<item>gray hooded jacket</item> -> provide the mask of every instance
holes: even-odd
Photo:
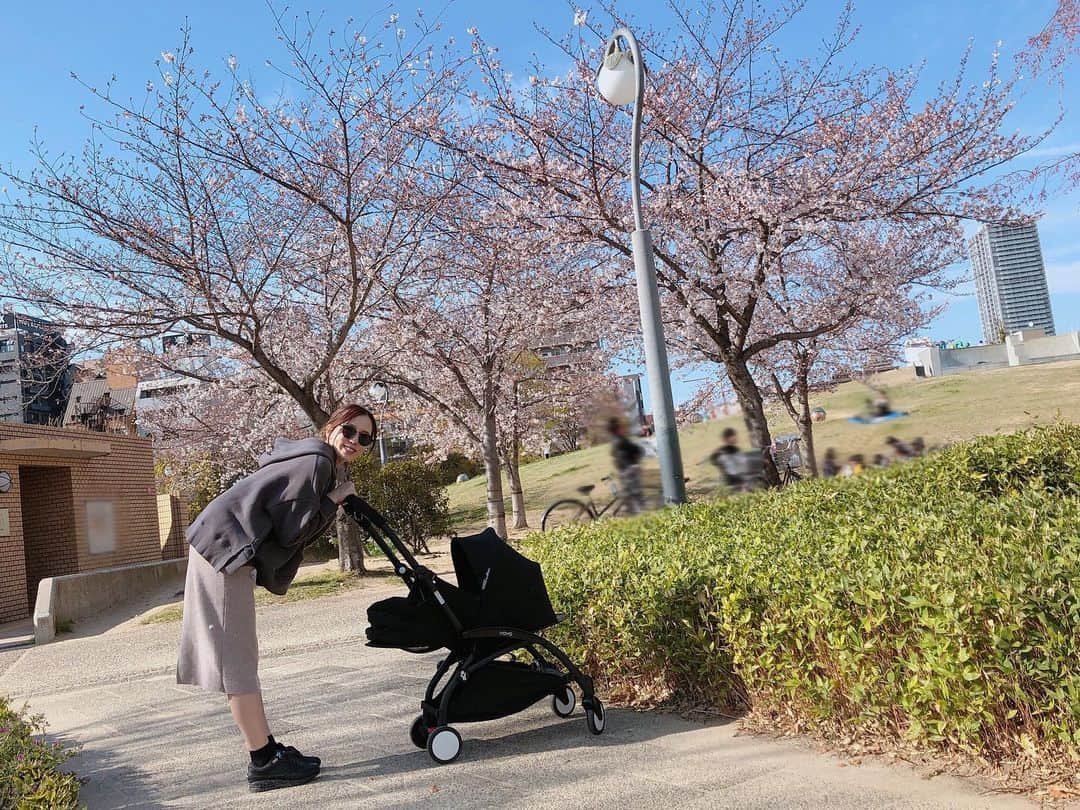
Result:
[[[249,562],[257,570],[257,583],[277,594],[285,594],[302,560],[304,545],[316,539],[330,527],[338,506],[327,496],[336,484],[335,453],[329,445],[317,438],[299,440],[278,439],[272,452],[263,456],[256,472],[238,482],[207,505],[187,531],[188,543],[216,569],[230,574]]]

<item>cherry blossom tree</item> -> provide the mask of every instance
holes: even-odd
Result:
[[[902,341],[932,319],[937,310],[921,306],[917,300],[909,298],[893,302],[893,306],[881,308],[876,317],[867,315],[851,321],[846,328],[810,339],[786,342],[763,354],[760,364],[755,364],[755,372],[768,379],[761,385],[767,397],[779,403],[792,421],[799,434],[803,460],[812,476],[819,475],[814,436],[814,426],[810,396],[833,390],[841,383],[862,376],[868,365],[884,358],[895,358],[899,353]]]
[[[292,399],[315,426],[321,425],[344,392],[333,389],[343,351],[409,270],[411,256],[425,237],[431,213],[415,205],[416,190],[423,184],[425,203],[439,196],[424,168],[425,143],[400,122],[422,122],[438,115],[444,89],[456,80],[453,55],[435,49],[432,28],[419,20],[408,38],[398,18],[326,34],[325,46],[315,25],[295,27],[282,13],[274,18],[287,65],[276,68],[269,60],[262,78],[275,83],[266,91],[230,57],[215,71],[198,66],[188,32],[177,50],[163,53],[143,98],[124,99],[113,81],[100,88],[84,83],[98,112],[87,111],[91,134],[81,155],[53,157],[41,142],[33,145],[38,168],[25,174],[5,173],[13,193],[0,210],[0,236],[6,247],[2,282],[6,293],[49,312],[53,319],[109,341],[138,341],[172,332],[207,333]]]
[[[1058,0],[1057,7],[1044,27],[1035,35],[1028,40],[1026,51],[1022,55],[1022,62],[1037,73],[1045,71],[1056,72],[1060,71],[1070,59],[1080,55],[1080,0]]]
[[[485,466],[489,523],[503,536],[507,536],[501,472],[508,459],[518,524],[524,524],[524,503],[516,457],[525,431],[526,414],[559,378],[545,364],[536,362],[535,350],[551,332],[594,333],[598,322],[596,285],[603,275],[586,252],[572,252],[517,213],[521,202],[484,178],[461,185],[450,203],[441,207],[437,218],[442,237],[430,240],[419,254],[410,284],[398,286],[383,322],[382,340],[391,350],[380,371],[385,380],[410,392],[416,406],[428,412],[433,431],[441,432],[445,446],[458,446],[481,455]]]
[[[971,81],[970,53],[961,55],[955,78],[933,90],[924,87],[917,70],[851,66],[847,51],[855,36],[849,8],[840,16],[834,34],[816,54],[785,58],[776,44],[782,31],[800,23],[801,4],[785,5],[767,15],[752,3],[704,1],[692,7],[670,3],[671,31],[638,31],[649,59],[642,142],[642,173],[670,344],[678,354],[723,365],[755,444],[770,445],[761,388],[752,371],[756,357],[785,342],[810,340],[834,328],[823,323],[792,330],[766,302],[796,280],[788,256],[826,249],[835,225],[925,223],[950,232],[960,220],[1015,221],[1031,203],[1024,186],[1001,174],[1007,163],[1037,146],[1047,134],[1016,134],[1006,121],[1017,94],[1017,77],[1000,76],[995,53],[981,81]],[[625,180],[628,127],[625,112],[607,107],[594,90],[594,71],[607,30],[597,28],[559,40],[573,66],[567,74],[545,79],[540,67],[527,90],[503,69],[495,54],[478,38],[473,47],[483,78],[468,121],[434,137],[507,186],[516,186],[532,217],[558,229],[563,241],[600,246],[613,257],[629,258],[631,221]],[[765,474],[775,482],[776,470],[768,463]]]
[[[100,87],[80,81],[91,97],[90,136],[81,154],[54,157],[41,142],[33,144],[38,167],[29,173],[4,173],[12,192],[0,209],[0,237],[5,247],[0,283],[6,294],[49,313],[52,319],[81,331],[87,345],[149,341],[174,332],[211,335],[219,363],[212,374],[186,366],[163,369],[205,384],[186,393],[188,419],[173,428],[196,453],[209,446],[224,467],[242,469],[270,434],[320,427],[334,408],[362,389],[365,367],[379,359],[356,357],[375,312],[387,304],[431,226],[429,205],[456,181],[426,169],[428,142],[413,133],[437,119],[458,78],[453,46],[435,46],[435,28],[419,17],[408,32],[398,15],[333,31],[280,14],[272,17],[285,63],[268,62],[258,78],[228,55],[218,67],[198,65],[188,31],[175,51],[163,52],[142,97],[126,98],[114,80]]]
[[[770,319],[789,333],[810,336],[781,341],[755,357],[752,367],[765,393],[780,401],[798,429],[810,471],[817,474],[809,394],[828,389],[862,369],[872,357],[895,355],[899,341],[933,319],[942,309],[932,303],[928,290],[940,291],[955,286],[957,280],[948,269],[962,257],[962,232],[923,220],[893,225],[871,222],[833,226],[815,249],[807,253],[790,251],[784,260],[779,284],[772,286],[762,304]]]
[[[506,407],[502,408],[498,425],[500,459],[506,472],[512,508],[513,529],[528,528],[524,492],[520,469],[521,451],[526,444],[540,445],[555,419],[575,444],[582,430],[581,410],[597,400],[599,394],[610,390],[613,381],[607,370],[610,359],[608,347],[594,338],[564,336],[556,339],[573,341],[566,354],[543,358],[531,351],[524,352],[517,360],[514,368],[506,379]],[[540,342],[547,343],[552,337],[541,337]]]
[[[1037,76],[1045,76],[1058,83],[1061,90],[1065,91],[1065,71],[1080,55],[1080,0],[1059,0],[1054,13],[1040,32],[1028,40],[1027,49],[1021,54],[1020,63]],[[1080,151],[1066,148],[1042,170],[1046,173],[1051,171],[1064,181],[1066,188],[1080,188]]]

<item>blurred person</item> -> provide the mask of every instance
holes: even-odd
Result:
[[[922,456],[926,454],[926,446],[923,437],[919,436],[913,439],[911,443],[911,449],[916,456]]]
[[[740,450],[736,442],[737,433],[734,428],[728,427],[722,431],[722,444],[709,457],[709,461],[719,469],[723,482],[729,487],[737,487],[743,482],[738,468]]]
[[[877,467],[885,467],[889,466],[891,462],[887,455],[882,453],[878,453],[874,455],[872,462],[872,466]]]
[[[840,471],[837,460],[837,456],[835,448],[829,447],[825,453],[821,468],[821,473],[822,477],[829,478],[837,476]]]
[[[891,448],[895,461],[904,461],[914,457],[915,454],[911,447],[894,436],[890,436],[885,439],[885,444]]]
[[[852,454],[848,459],[841,471],[841,476],[845,477],[849,477],[860,474],[865,471],[865,460],[863,454]]]
[[[629,438],[626,426],[621,419],[614,417],[609,420],[608,428],[612,438],[612,458],[619,480],[620,493],[626,503],[628,514],[639,514],[642,510],[642,501],[640,465],[644,452],[640,446]]]
[[[873,399],[872,407],[874,417],[885,417],[892,413],[891,402],[883,392]]]

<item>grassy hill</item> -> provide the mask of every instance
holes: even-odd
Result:
[[[847,417],[860,413],[871,391],[859,383],[848,383],[815,399],[812,404],[826,408],[828,420],[816,426],[815,436],[819,458],[826,447],[835,447],[841,460],[856,451],[871,455],[885,450],[884,439],[891,434],[907,441],[921,435],[929,445],[950,443],[980,435],[1014,431],[1030,425],[1047,423],[1059,419],[1080,423],[1080,360],[977,372],[932,379],[917,379],[910,367],[877,375],[873,383],[887,390],[894,408],[910,412],[907,417],[879,425],[859,425],[848,422]],[[521,468],[530,526],[538,528],[542,512],[553,499],[572,494],[577,486],[594,483],[612,472],[609,448],[606,444],[525,465]],[[721,431],[730,425],[737,429],[744,448],[748,443],[741,415],[687,427],[679,433],[690,498],[708,497],[717,491],[719,479],[716,469],[708,463],[708,454],[719,444]],[[456,528],[461,531],[485,524],[485,483],[482,476],[448,488]],[[788,417],[778,411],[770,416],[773,435],[796,432]],[[645,480],[659,481],[656,459],[645,460]],[[606,503],[606,488],[596,489]]]

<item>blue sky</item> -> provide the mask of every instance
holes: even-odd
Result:
[[[4,98],[4,124],[0,131],[0,161],[6,167],[29,168],[29,143],[36,129],[54,153],[78,149],[88,131],[78,107],[89,100],[86,92],[69,76],[74,71],[90,84],[103,84],[113,73],[124,90],[136,95],[155,71],[153,63],[162,51],[175,49],[185,19],[191,24],[196,51],[208,62],[234,54],[246,65],[260,65],[266,56],[278,56],[270,17],[264,0],[189,0],[179,4],[124,0],[103,3],[10,0],[5,6],[0,53],[0,98]],[[864,0],[856,5],[855,19],[862,29],[852,55],[861,62],[899,67],[924,63],[928,86],[950,75],[969,41],[973,42],[973,77],[980,75],[998,39],[1006,56],[1023,47],[1026,38],[1039,30],[1054,10],[1055,0],[909,0],[903,3]],[[468,0],[448,4],[421,0],[402,5],[336,0],[293,0],[293,10],[321,12],[328,23],[337,25],[349,16],[380,19],[398,10],[406,21],[419,5],[429,19],[440,15],[448,32],[464,40],[466,27],[476,24],[490,43],[499,45],[507,68],[523,76],[534,52],[556,69],[565,67],[534,26],[541,25],[558,34],[572,27],[575,6],[561,3],[530,4]],[[1039,226],[1058,332],[1080,328],[1080,193],[1050,201]],[[809,0],[809,8],[780,44],[786,52],[808,54],[829,34],[842,4],[836,0]],[[970,283],[951,299],[949,309],[928,330],[937,339],[963,339],[974,343],[981,337],[977,307]],[[1015,126],[1029,132],[1054,117],[1060,98],[1057,87],[1036,84],[1016,113]],[[1067,110],[1066,118],[1044,147],[1048,150],[1080,150],[1080,111]],[[665,16],[652,11],[658,4],[636,0],[619,4],[620,13],[636,22],[663,21]],[[1080,99],[1080,68],[1073,64],[1065,91]],[[689,387],[678,385],[675,399],[684,399]],[[591,21],[607,25],[593,9]]]

